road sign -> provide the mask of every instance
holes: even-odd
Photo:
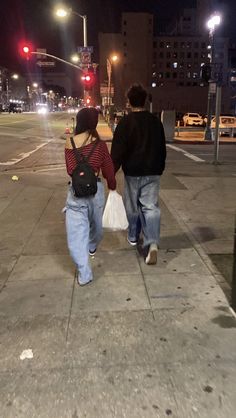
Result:
[[[87,52],[82,52],[80,53],[81,59],[81,63],[84,64],[90,64],[91,62],[91,53]]]
[[[108,93],[108,89],[109,91],[108,86],[102,86],[104,85],[100,86],[100,95],[103,97],[107,97],[109,92]],[[114,95],[114,86],[111,86],[110,91],[110,97],[113,97]]]
[[[209,91],[211,94],[215,94],[216,92],[216,83],[214,82],[210,82],[209,85]]]
[[[55,62],[53,61],[37,61],[37,65],[41,67],[53,67],[55,66]]]
[[[37,59],[45,59],[46,57],[41,54],[46,54],[47,50],[42,48],[37,48],[36,51],[40,53],[37,55],[36,54]]]
[[[90,46],[86,47],[77,47],[78,54],[79,53],[91,53],[89,54],[93,53],[93,46]]]

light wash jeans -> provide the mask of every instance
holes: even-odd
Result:
[[[158,202],[160,183],[160,176],[156,175],[144,176],[137,177],[129,176],[125,176],[124,199],[124,203],[129,224],[128,232],[128,236],[131,241],[138,241],[141,230],[143,235],[143,247],[149,246],[152,243],[159,245],[160,239],[160,210]]]
[[[102,237],[102,217],[105,201],[104,187],[102,182],[97,182],[98,189],[96,194],[94,197],[84,198],[78,198],[74,196],[72,188],[69,187],[66,204],[66,221],[67,241],[70,254],[78,270],[79,275],[78,280],[80,284],[85,284],[93,279],[92,271],[89,260],[89,250],[94,251],[97,247]]]

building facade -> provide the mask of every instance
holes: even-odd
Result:
[[[100,84],[106,79],[106,58],[115,50],[120,60],[113,66],[114,102],[116,107],[126,107],[125,92],[132,83],[142,83],[152,98],[152,108],[155,113],[167,109],[173,109],[179,112],[198,112],[205,114],[207,110],[208,83],[204,82],[201,77],[202,66],[212,61],[212,74],[214,79],[220,81],[222,85],[222,113],[228,113],[230,109],[229,62],[228,52],[229,48],[229,38],[214,36],[214,50],[210,48],[209,34],[206,29],[199,36],[199,31],[202,27],[203,17],[209,7],[207,2],[200,0],[198,4],[198,9],[186,9],[169,30],[171,34],[153,36],[153,15],[146,13],[123,13],[121,21],[121,32],[117,34],[99,33],[100,61]]]

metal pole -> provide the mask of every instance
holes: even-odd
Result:
[[[214,52],[214,29],[211,29],[209,33],[210,47],[211,47],[210,51],[210,57],[211,75],[210,79],[208,82],[208,92],[207,111],[207,121],[205,131],[204,140],[212,140],[211,120],[212,112],[212,100],[211,83],[213,66]]]
[[[6,80],[6,95],[7,105],[9,101],[9,81],[7,77]]]
[[[107,66],[108,82],[108,87],[107,102],[109,114],[108,118],[109,116],[110,118],[110,103],[111,87],[111,77],[112,69],[112,65],[109,59],[107,57]]]
[[[215,121],[216,119],[215,126],[215,130],[214,149],[214,159],[213,163],[216,164],[220,163],[219,162],[218,160],[219,154],[219,125],[221,106],[221,86],[217,86],[216,93],[216,116]]]
[[[233,262],[233,269],[232,286],[231,304],[235,312],[236,310],[236,213],[235,215],[235,220],[234,237],[234,245]]]
[[[84,43],[84,47],[87,47],[87,17],[85,14],[83,17],[82,15],[83,21],[83,31]]]
[[[72,63],[62,59],[58,57],[51,54],[35,51],[32,51],[29,53],[36,55],[41,55],[45,56],[50,57],[56,60],[64,63],[71,66],[76,68],[82,71],[83,71],[83,68]]]
[[[207,110],[207,120],[205,129],[204,140],[212,140],[211,120],[211,108],[212,100],[211,85],[209,81],[208,88],[208,93]]]

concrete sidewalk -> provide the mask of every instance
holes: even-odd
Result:
[[[191,194],[196,193],[194,179],[186,178],[181,183],[168,168],[162,183],[161,201],[162,215],[162,237],[157,266],[147,266],[136,250],[128,245],[125,232],[106,232],[96,256],[92,261],[95,279],[92,285],[83,288],[76,286],[75,270],[67,251],[63,209],[66,193],[67,176],[63,167],[55,170],[18,171],[19,182],[11,181],[12,171],[1,172],[0,209],[1,234],[0,239],[0,284],[1,288],[0,299],[0,418],[7,418],[124,418],[146,418],[170,416],[174,418],[230,418],[235,415],[236,361],[235,343],[236,321],[219,283],[223,278],[210,262],[205,249],[191,232],[191,224],[199,225],[206,210],[205,206],[213,197],[209,191],[194,217],[197,199],[191,200]],[[20,356],[27,348],[32,350],[33,358],[21,360]],[[121,172],[118,176],[118,191],[122,192],[123,180]],[[221,226],[229,213],[229,205],[221,215]],[[186,219],[185,205],[192,219]],[[213,222],[213,215],[205,221]],[[102,134],[107,136],[106,127]]]

